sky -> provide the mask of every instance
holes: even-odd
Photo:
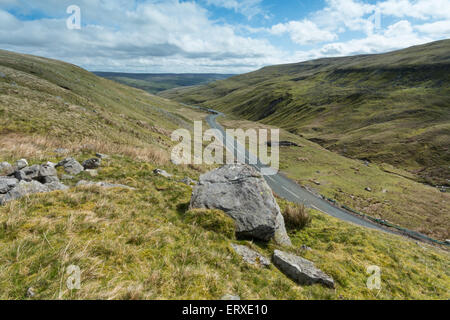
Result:
[[[92,71],[138,72],[153,73],[239,73],[249,72],[268,65],[299,62],[318,58],[387,52],[433,41],[450,38],[450,0],[231,0],[46,0],[0,0],[0,49],[31,54],[67,61]],[[79,18],[73,15],[76,11],[67,9],[72,6],[79,7]],[[79,28],[72,28],[79,23]]]

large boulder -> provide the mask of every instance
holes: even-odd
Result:
[[[84,169],[82,165],[77,161],[73,158],[66,158],[57,164],[56,167],[60,167],[62,166],[66,172],[67,173],[71,175],[77,175],[83,171]]]
[[[284,252],[277,250],[275,250],[273,257],[273,262],[275,266],[287,276],[296,282],[301,285],[310,285],[314,284],[319,283],[330,288],[334,288],[334,280],[329,276],[319,269],[315,267],[314,263],[310,261],[300,257]]]
[[[39,165],[33,165],[31,166],[22,168],[22,169],[15,172],[15,177],[19,180],[24,180],[29,182],[29,181],[37,179],[39,177],[39,173],[41,169],[41,166]]]
[[[242,164],[233,164],[224,166],[201,176],[199,183],[194,189],[190,205],[193,209],[197,208],[216,209],[222,210],[236,222],[237,236],[241,238],[251,238],[266,241],[275,238],[276,242],[282,245],[292,245],[286,231],[283,216],[270,188],[262,176],[257,170],[250,166]]]
[[[17,179],[9,177],[0,177],[0,194],[5,194],[7,193],[17,185],[19,181]]]

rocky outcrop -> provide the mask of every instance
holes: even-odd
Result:
[[[257,170],[250,166],[242,164],[235,164],[224,166],[201,176],[199,183],[194,189],[190,205],[191,208],[220,209],[236,221],[237,236],[241,238],[251,238],[266,241],[275,238],[276,242],[282,245],[292,245],[286,231],[283,216],[270,188],[264,179]]]
[[[6,162],[1,162],[0,165],[0,176],[8,176],[14,173],[14,168],[10,163]]]
[[[0,195],[0,204],[2,204],[9,201],[16,200],[20,198],[30,194],[41,193],[49,192],[50,190],[46,185],[42,184],[37,181],[33,181],[29,182],[22,179],[17,185],[4,195]]]
[[[252,265],[257,266],[267,267],[270,266],[270,262],[267,258],[255,251],[245,246],[240,245],[232,244],[232,248],[234,249],[236,253],[240,255],[244,261]]]
[[[56,166],[57,167],[63,167],[66,173],[70,174],[71,175],[77,175],[83,171],[84,169],[82,165],[77,161],[73,158],[69,157],[59,162]]]
[[[334,288],[334,280],[329,276],[319,269],[315,267],[314,263],[310,261],[300,257],[284,252],[277,250],[275,250],[273,257],[273,262],[276,267],[287,276],[296,282],[301,285],[310,285],[318,283],[330,288]]]

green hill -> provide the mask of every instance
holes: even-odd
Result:
[[[273,243],[265,244],[235,240],[233,234],[234,224],[219,211],[188,211],[192,188],[178,181],[188,176],[195,179],[208,168],[201,166],[177,166],[171,163],[168,156],[172,143],[169,139],[171,130],[182,127],[191,128],[192,121],[202,119],[205,115],[141,91],[100,78],[78,67],[54,60],[0,51],[0,162],[27,158],[30,165],[58,161],[64,156],[55,152],[55,148],[66,148],[68,154],[80,161],[90,158],[98,151],[110,155],[102,163],[96,177],[84,172],[67,182],[69,190],[27,196],[0,207],[0,299],[219,299],[226,294],[236,294],[245,299],[449,299],[449,252],[395,236],[359,228],[310,209],[312,224],[303,230],[290,230],[293,247],[283,249],[309,259],[335,279],[337,289],[333,290],[319,286],[298,286],[275,268],[260,269],[247,264],[231,249],[231,243],[246,244],[268,257],[276,249],[281,249]],[[382,271],[382,290],[370,291],[365,284],[368,278],[367,267],[378,265]],[[74,186],[82,179],[128,185],[134,189],[83,187]],[[81,274],[81,289],[67,289],[66,282],[71,275],[68,271],[72,265],[79,266]],[[170,180],[153,173],[155,168],[163,169],[174,175]],[[278,200],[282,209],[289,205],[284,201]],[[301,249],[303,244],[310,247],[311,251]]]
[[[155,94],[162,91],[174,88],[206,84],[213,81],[226,79],[233,75],[219,74],[156,74],[134,73],[97,72],[93,73],[99,76],[111,80]]]
[[[323,59],[294,64],[267,67],[258,71],[197,87],[176,89],[163,92],[161,96],[192,104],[199,104],[213,108],[250,120],[277,126],[316,142],[329,149],[349,157],[391,164],[417,174],[419,180],[438,185],[450,185],[450,143],[450,39],[385,54]]]

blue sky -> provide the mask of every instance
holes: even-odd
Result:
[[[304,61],[324,57],[386,52],[432,41],[450,38],[450,0],[289,0],[285,1],[265,0],[135,0],[0,0],[0,48],[64,60],[81,66],[89,70],[136,72],[205,72],[238,73],[251,71],[269,65]],[[69,29],[66,22],[70,15],[66,11],[71,4],[79,7],[81,14],[81,29]]]

